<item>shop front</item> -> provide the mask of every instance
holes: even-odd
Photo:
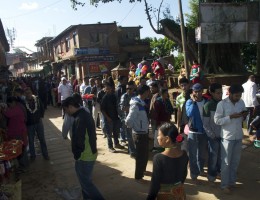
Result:
[[[110,74],[111,72],[111,70],[115,64],[116,57],[114,56],[116,55],[97,55],[95,56],[87,56],[79,58],[78,58],[76,66],[76,76],[80,78],[84,78],[85,76],[90,77],[103,76],[103,74]]]

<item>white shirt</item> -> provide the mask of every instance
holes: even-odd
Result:
[[[257,86],[254,81],[253,83],[251,80],[248,80],[247,82],[242,85],[244,89],[244,93],[242,94],[242,98],[244,101],[246,107],[254,107],[259,105],[256,95],[257,91]]]
[[[83,95],[86,87],[88,86],[84,84],[86,83],[82,83],[80,86],[80,94]]]
[[[72,92],[71,87],[71,85],[69,84],[65,84],[67,85],[60,84],[62,85],[59,85],[58,89],[58,93],[62,94],[61,95],[61,101],[62,101],[71,96],[71,90]]]
[[[230,115],[235,113],[239,113],[242,111],[246,110],[245,104],[244,104],[243,100],[240,99],[239,101],[234,104],[230,101],[229,96],[218,103],[216,111],[214,117],[214,121],[217,125],[221,125],[221,138],[223,138],[229,140],[239,140],[243,138],[243,134],[242,125],[243,117],[230,119]]]

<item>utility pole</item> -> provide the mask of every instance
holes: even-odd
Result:
[[[260,73],[260,23],[259,21],[258,30],[258,35],[257,50],[257,58],[256,69],[256,73],[259,77]],[[259,16],[258,20],[260,21],[260,13],[257,14],[259,14],[258,18]],[[260,7],[260,0],[258,0],[259,2],[259,9]]]
[[[183,14],[182,7],[182,2],[183,1],[179,0],[179,4],[180,20],[181,31],[182,43],[183,48],[184,60],[184,64],[186,71],[186,76],[189,80],[189,76],[190,72],[187,59],[187,53],[186,40],[186,36],[184,24]]]

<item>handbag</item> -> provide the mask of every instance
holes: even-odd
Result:
[[[186,195],[184,187],[182,183],[179,183],[174,185],[170,184],[161,184],[161,188],[157,195],[157,200],[186,200]]]

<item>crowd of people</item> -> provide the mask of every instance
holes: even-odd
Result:
[[[218,83],[212,83],[205,94],[205,87],[200,83],[201,69],[198,62],[194,62],[191,79],[187,79],[184,75],[178,79],[179,95],[174,99],[170,96],[164,72],[166,63],[159,59],[150,66],[144,59],[137,66],[131,65],[129,76],[121,76],[115,81],[110,77],[84,77],[83,81],[72,75],[69,80],[64,76],[60,78],[52,77],[44,81],[40,78],[35,80],[27,79],[11,82],[10,87],[6,86],[2,99],[0,117],[0,130],[8,137],[24,141],[24,152],[19,158],[20,170],[25,171],[28,164],[26,149],[28,142],[31,161],[36,159],[34,144],[35,134],[39,138],[43,159],[50,160],[44,136],[44,130],[42,119],[48,104],[56,105],[56,102],[61,104],[63,121],[62,134],[63,139],[71,138],[72,150],[75,161],[75,169],[81,185],[84,199],[105,199],[91,181],[91,175],[97,155],[97,144],[96,129],[101,129],[103,136],[107,141],[108,152],[114,153],[127,148],[130,157],[135,159],[135,172],[134,177],[137,182],[142,183],[146,170],[149,155],[149,151],[156,153],[153,157],[153,169],[151,183],[147,199],[161,199],[166,196],[172,199],[185,199],[184,183],[187,175],[188,161],[191,178],[195,184],[199,184],[199,176],[207,176],[209,182],[213,184],[217,178],[221,178],[221,187],[224,193],[230,194],[233,188],[236,187],[237,171],[240,159],[243,134],[242,123],[246,118],[248,131],[252,135],[259,127],[260,115],[253,119],[259,112],[256,96],[257,92],[254,75],[250,76],[247,82],[243,86],[235,84],[230,86],[227,93],[223,94],[223,86]],[[256,135],[251,136],[252,140],[259,139],[259,131],[256,131]],[[154,141],[153,148],[149,148],[149,138]],[[174,125],[172,118],[173,113],[178,114]],[[208,169],[205,174],[206,160]]]

